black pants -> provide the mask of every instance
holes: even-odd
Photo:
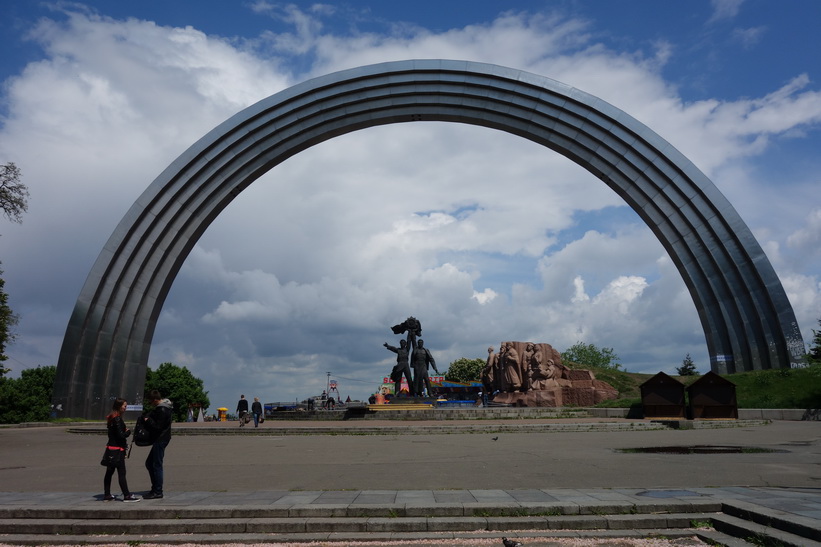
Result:
[[[123,456],[116,465],[107,467],[104,479],[104,495],[110,495],[111,485],[113,475],[116,469],[118,476],[118,480],[120,488],[124,497],[130,495],[130,492],[128,488],[126,477],[126,472],[125,459]]]

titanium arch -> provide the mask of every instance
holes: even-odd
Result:
[[[665,140],[623,111],[587,93],[542,76],[493,65],[451,60],[409,60],[366,66],[319,77],[277,93],[240,112],[201,138],[159,175],[127,212],[99,255],[80,294],[68,325],[57,367],[54,398],[68,416],[95,418],[106,414],[109,397],[141,398],[150,347],[157,320],[174,278],[199,237],[227,205],[262,174],[309,147],[347,133],[379,125],[420,121],[460,122],[497,129],[534,141],[575,161],[617,192],[642,218],[670,254],[694,301],[705,335],[712,368],[717,373],[796,366],[802,362],[804,347],[791,305],[778,278],[757,241],[732,206],[709,179]]]

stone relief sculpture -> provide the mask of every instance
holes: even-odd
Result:
[[[491,395],[490,400],[496,403],[520,406],[555,407],[570,405],[587,406],[618,397],[618,391],[607,383],[596,379],[590,370],[570,369],[562,364],[560,353],[549,344],[541,343],[508,341],[501,344],[499,354],[494,354],[492,346],[488,350],[488,358],[482,373],[482,382],[485,388]]]

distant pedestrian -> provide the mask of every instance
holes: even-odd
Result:
[[[253,402],[251,406],[251,411],[253,415],[253,418],[255,426],[253,427],[258,427],[262,413],[263,413],[263,409],[258,397],[255,397]]]
[[[249,407],[248,402],[245,398],[244,394],[242,394],[238,402],[236,411],[240,422],[240,426],[244,425],[243,417],[249,411]]]
[[[163,399],[159,391],[153,390],[148,393],[148,398],[153,407],[144,418],[146,427],[150,432],[154,441],[148,456],[145,462],[145,466],[148,471],[151,482],[151,490],[143,499],[160,499],[164,497],[163,489],[164,477],[163,463],[165,450],[171,439],[171,428],[173,419],[172,410],[172,402],[168,399]]]
[[[119,485],[123,495],[123,502],[139,502],[141,498],[130,493],[127,483],[126,476],[127,439],[131,432],[126,426],[122,418],[128,403],[123,399],[117,398],[113,404],[112,411],[107,417],[108,442],[104,461],[107,463],[104,478],[104,501],[112,501],[116,499],[111,493],[111,485],[113,474],[117,471]]]

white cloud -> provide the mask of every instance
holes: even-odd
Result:
[[[821,208],[816,208],[807,217],[805,225],[790,235],[787,239],[787,245],[801,252],[813,255],[817,255],[821,254]]]
[[[746,49],[750,49],[761,41],[767,29],[763,26],[755,27],[742,29],[740,28],[733,31],[732,36],[734,40],[739,42]]]
[[[499,294],[489,288],[487,288],[480,292],[474,290],[472,298],[473,298],[483,305],[492,302]]]
[[[580,340],[615,349],[630,370],[671,371],[688,352],[707,369],[704,339],[692,299],[659,242],[615,194],[579,166],[534,143],[496,131],[453,124],[429,123],[379,127],[335,138],[289,159],[238,196],[197,243],[173,285],[158,325],[149,363],[178,362],[205,379],[215,405],[229,405],[251,386],[270,400],[300,398],[324,388],[326,370],[345,378],[361,396],[389,369],[391,358],[380,344],[394,338],[388,327],[413,314],[422,320],[426,341],[442,366],[459,357],[484,357],[487,346],[512,338],[547,342],[562,349]],[[321,15],[291,7],[274,14],[293,24],[293,30],[239,43],[187,28],[172,28],[134,19],[122,21],[74,12],[64,24],[45,21],[34,31],[47,56],[7,83],[9,116],[0,130],[0,150],[21,167],[32,194],[31,209],[22,226],[3,231],[3,263],[13,306],[22,314],[21,337],[14,350],[41,365],[55,362],[70,309],[96,254],[129,206],[163,169],[197,139],[244,106],[293,84],[288,55],[305,55],[304,73],[314,75],[373,62],[417,57],[460,58],[500,64],[543,74],[597,95],[632,114],[665,137],[717,181],[768,236],[767,248],[817,249],[821,220],[805,199],[798,206],[806,215],[778,215],[777,223],[765,213],[775,207],[763,192],[778,193],[744,161],[762,156],[780,137],[815,130],[821,120],[821,94],[803,74],[759,99],[684,101],[660,73],[675,50],[661,41],[649,56],[610,50],[595,41],[588,21],[508,12],[491,22],[438,32],[404,26],[394,34],[335,35],[323,26]],[[794,256],[778,254],[779,272],[801,318],[818,312],[818,275],[798,268]],[[732,16],[739,3],[715,4],[716,13]],[[611,218],[591,228],[579,223],[588,215]],[[261,13],[274,7],[256,2]]]
[[[709,22],[713,22],[727,19],[731,19],[737,16],[744,1],[745,0],[711,0],[711,5],[714,10]]]

